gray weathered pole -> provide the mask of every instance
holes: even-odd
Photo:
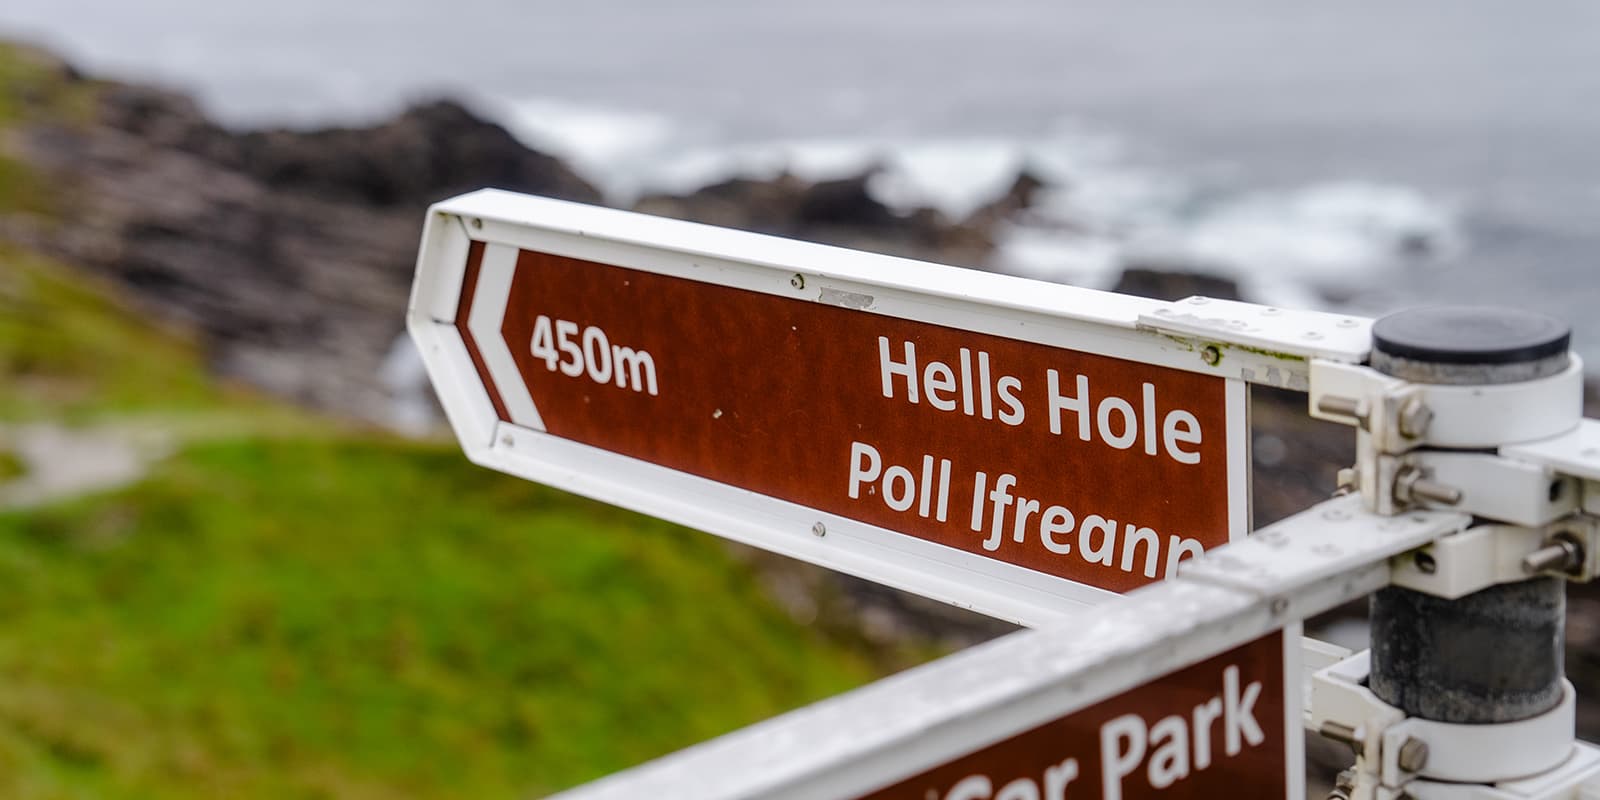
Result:
[[[1372,645],[1370,687],[1382,700],[1416,717],[1450,723],[1488,724],[1528,719],[1554,708],[1562,700],[1565,602],[1564,580],[1545,576],[1493,587],[1451,601],[1401,587],[1386,588],[1372,595],[1370,609]],[[1555,375],[1569,367],[1570,328],[1542,315],[1500,309],[1442,307],[1402,311],[1379,320],[1374,326],[1373,368],[1414,383],[1484,385],[1521,382]]]

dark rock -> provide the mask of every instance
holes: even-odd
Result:
[[[991,226],[1018,218],[1034,207],[1040,193],[1048,184],[1034,175],[1030,170],[1022,169],[1015,178],[1010,186],[998,196],[975,210],[967,219],[968,225]]]
[[[392,120],[371,127],[300,131],[282,129],[235,134],[211,122],[191,98],[179,93],[146,86],[113,84],[100,91],[97,113],[100,124],[152,147],[176,150],[213,162],[216,166],[254,178],[268,189],[306,193],[324,200],[339,200],[381,207],[421,207],[439,199],[478,188],[495,187],[585,202],[600,202],[599,192],[556,158],[524,147],[503,127],[480,118],[455,101],[440,100],[413,106]]]
[[[412,107],[393,120],[369,128],[346,128],[304,132],[282,130],[248,133],[239,138],[237,161],[232,165],[271,188],[311,193],[325,199],[342,199],[379,206],[417,206],[477,188],[493,187],[591,203],[600,202],[599,192],[556,158],[527,149],[502,127],[478,117],[456,101],[437,100]]]
[[[1186,271],[1170,271],[1163,269],[1134,266],[1125,269],[1111,291],[1165,300],[1176,300],[1196,295],[1225,300],[1241,300],[1238,284],[1233,280],[1206,273]]]
[[[52,109],[23,110],[23,121],[9,141],[22,159],[70,198],[49,225],[6,224],[3,229],[31,231],[29,243],[120,280],[134,302],[157,317],[187,324],[201,333],[218,370],[284,396],[348,416],[369,417],[386,404],[378,368],[402,325],[424,205],[452,194],[492,186],[590,202],[599,201],[599,193],[559,160],[520,145],[504,128],[479,118],[457,102],[439,101],[417,105],[390,121],[363,128],[235,133],[213,123],[190,97],[164,88],[88,80],[42,56],[27,87],[2,87],[8,92],[71,97],[89,112],[85,120],[67,119]]]
[[[633,209],[640,212],[902,256],[981,267],[995,247],[989,228],[977,224],[953,223],[935,208],[919,208],[901,214],[871,196],[869,186],[874,170],[856,176],[812,183],[785,173],[772,180],[734,179],[714,184],[683,196],[654,195],[642,198]]]
[[[124,84],[110,84],[98,91],[97,121],[100,125],[129,135],[152,146],[175,149],[209,158],[228,159],[235,156],[234,137],[206,117],[193,99],[183,94],[154,87]]]
[[[899,216],[870,195],[867,185],[876,172],[870,171],[864,174],[842,179],[818,182],[800,191],[794,217],[798,226],[832,226],[884,230],[891,230],[905,225],[908,220]]]
[[[635,211],[764,233],[782,235],[792,233],[800,199],[807,187],[806,183],[791,175],[785,174],[771,180],[735,178],[704,187],[686,196],[647,196],[635,204]]]

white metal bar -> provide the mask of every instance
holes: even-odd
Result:
[[[467,235],[460,217],[432,210],[427,215],[417,261],[416,278],[408,304],[408,313],[421,315],[423,319],[447,322],[453,319],[461,287],[462,273],[458,266],[465,261],[471,240]]]
[[[1445,533],[1464,529],[1471,517],[1457,512],[1414,512],[1393,516],[1378,516],[1364,510],[1358,494],[1331,499],[1272,525],[1239,542],[1228,545],[1183,566],[1179,576],[1230,586],[1265,599],[1289,601],[1319,580],[1338,574],[1353,575],[1373,566],[1375,553],[1393,555],[1421,546]]]
[[[1364,361],[1370,348],[1372,320],[1360,316],[1280,308],[1239,301],[1223,300],[1196,296],[1166,305],[1140,318],[1141,325],[1165,332],[1186,335],[1246,350],[1260,350],[1285,359],[1302,361],[1313,358],[1352,363]]]
[[[1600,481],[1600,420],[1583,419],[1575,429],[1555,437],[1526,443],[1501,447],[1500,452],[1504,455],[1528,462],[1550,466],[1563,473],[1591,481]]]
[[[487,391],[475,371],[460,333],[454,325],[438,322],[424,314],[413,312],[406,317],[408,331],[429,374],[437,397],[468,458],[476,462],[488,451],[498,419]]]
[[[975,271],[600,207],[495,190],[481,190],[436,204],[433,210],[485,222],[484,238],[500,238],[486,226],[495,221],[598,241],[620,243],[657,251],[682,253],[837,280],[986,305],[1132,329],[1140,315],[1165,305],[1155,300]]]
[[[559,795],[564,800],[788,798],[849,798],[871,791],[1277,630],[1297,631],[1297,620],[1370,592],[1375,575],[1387,575],[1385,559],[1465,526],[1465,515],[1431,512],[1408,515],[1399,521],[1370,514],[1343,498],[1325,503],[1268,528],[1265,547],[1250,540],[1226,546],[1201,558],[1183,577],[1137,590],[1067,624],[1012,635]],[[1289,704],[1286,734],[1300,735],[1299,672],[1292,672],[1286,682],[1297,698]],[[1291,635],[1288,649],[1298,651],[1299,639]]]

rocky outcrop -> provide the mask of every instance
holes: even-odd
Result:
[[[482,119],[454,100],[437,100],[411,107],[392,120],[367,128],[346,128],[304,132],[281,130],[248,133],[235,139],[234,166],[273,190],[312,194],[320,198],[381,208],[404,207],[412,209],[438,199],[489,186],[590,203],[601,202],[600,193],[556,158],[524,147],[505,128]]]
[[[557,159],[522,147],[505,129],[448,100],[423,104],[377,126],[304,132],[277,130],[238,134],[217,126],[185,95],[146,86],[97,84],[88,124],[42,123],[23,128],[16,145],[27,162],[72,196],[36,245],[117,279],[136,302],[161,317],[189,324],[202,333],[218,370],[290,398],[347,415],[365,417],[384,405],[378,373],[382,359],[401,327],[424,209],[429,202],[470,189],[491,186],[591,202],[600,194]]]
[[[100,128],[121,133],[148,147],[192,155],[213,166],[250,178],[269,191],[311,195],[324,200],[375,208],[418,207],[447,196],[484,187],[496,187],[585,202],[600,202],[600,193],[559,160],[521,145],[505,128],[481,118],[458,102],[442,98],[412,106],[391,120],[360,128],[336,128],[305,131],[282,129],[233,133],[211,122],[188,96],[153,87],[112,83],[101,90],[94,117]]]
[[[682,196],[656,195],[643,198],[633,208],[640,212],[909,257],[977,267],[984,264],[995,247],[989,219],[978,223],[951,221],[935,208],[917,208],[901,214],[875,198],[869,188],[877,170],[868,170],[858,175],[810,183],[787,173],[770,180],[736,178],[717,183]]]
[[[1211,274],[1184,270],[1177,268],[1159,268],[1137,265],[1129,265],[1124,268],[1112,291],[1166,300],[1177,300],[1196,295],[1225,300],[1240,300],[1242,295],[1236,281]]]

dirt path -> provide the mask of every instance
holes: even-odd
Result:
[[[82,428],[74,428],[56,423],[43,422],[0,427],[0,446],[14,453],[27,471],[16,480],[0,483],[0,509],[22,509],[88,493],[114,489],[137,481],[146,474],[151,464],[169,454],[177,440],[172,433],[154,425],[121,424]]]

